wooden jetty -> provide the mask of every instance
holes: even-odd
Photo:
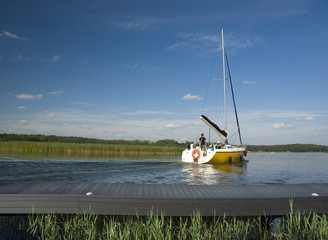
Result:
[[[0,215],[40,213],[50,213],[71,214],[92,212],[103,215],[135,215],[137,211],[139,215],[147,215],[152,211],[156,214],[163,214],[167,216],[189,216],[198,211],[205,216],[219,216],[224,214],[230,216],[284,215],[290,211],[290,200],[292,200],[294,210],[305,212],[328,213],[328,183],[312,184],[268,185],[242,186],[185,185],[151,184],[93,183],[29,182],[23,183],[0,183]]]

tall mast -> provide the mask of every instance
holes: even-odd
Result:
[[[225,54],[224,41],[223,28],[221,28],[222,42],[222,51],[223,67],[223,74],[224,90],[224,101],[225,117],[225,125],[224,129],[227,133],[227,111],[226,94],[226,86],[225,69]]]

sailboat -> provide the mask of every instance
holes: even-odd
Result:
[[[223,72],[224,92],[224,98],[225,120],[225,129],[220,129],[217,125],[204,115],[199,116],[201,120],[223,139],[223,142],[218,142],[207,147],[202,149],[198,145],[197,147],[191,144],[182,152],[182,162],[196,163],[201,164],[212,164],[217,165],[238,163],[243,161],[247,154],[246,147],[242,143],[239,124],[234,97],[232,86],[230,71],[227,55],[225,53],[224,42],[223,29],[221,29],[222,41]],[[239,134],[240,146],[233,145],[228,143],[227,120],[226,80],[225,72],[226,70],[225,64],[227,63],[229,74],[230,83],[232,94],[238,131]]]

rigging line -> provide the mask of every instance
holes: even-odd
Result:
[[[234,131],[230,136],[229,138],[229,142],[234,143],[236,140],[238,136],[238,131]]]
[[[207,87],[205,96],[203,104],[202,113],[201,111],[202,115],[203,115],[205,107],[205,106],[207,99],[209,89],[213,74],[214,65],[216,60],[216,58],[213,58],[212,66],[211,68],[211,72]]]
[[[231,89],[233,101],[234,106],[235,114],[237,125],[239,136],[240,144],[243,145],[242,142],[240,129],[238,117],[237,112],[235,101],[233,87],[231,75],[230,70],[227,54],[225,51],[225,54],[227,65],[229,76]]]

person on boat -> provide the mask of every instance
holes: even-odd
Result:
[[[205,138],[203,133],[201,133],[201,137],[199,139],[199,144],[202,151],[206,152],[206,138]]]

